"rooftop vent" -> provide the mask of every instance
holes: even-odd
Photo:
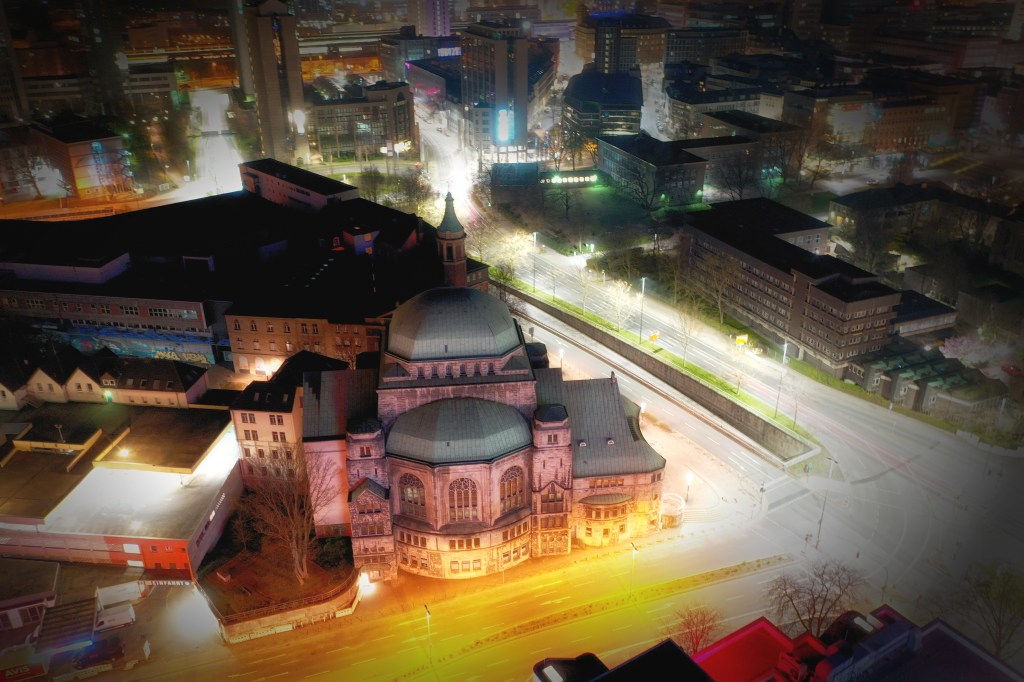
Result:
[[[587,441],[583,440],[580,440],[578,443],[579,447],[586,447],[587,445]]]

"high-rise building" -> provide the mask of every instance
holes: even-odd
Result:
[[[76,0],[76,13],[82,18],[81,27],[82,43],[86,50],[88,68],[93,90],[90,94],[90,113],[111,114],[121,113],[124,101],[122,65],[127,71],[127,65],[123,60],[125,49],[122,33],[124,22],[118,3],[112,3],[99,0]]]
[[[305,163],[308,150],[305,131],[305,109],[295,16],[289,13],[287,4],[278,0],[266,0],[260,4],[245,8],[245,21],[249,55],[249,65],[241,65],[242,69],[251,68],[263,153],[283,161],[292,161],[301,157]]]
[[[492,144],[503,147],[525,144],[528,130],[527,122],[529,94],[528,83],[528,40],[517,24],[505,21],[481,21],[470,25],[462,34],[462,102],[468,106],[474,130],[485,127]],[[473,139],[482,140],[484,135],[472,135]]]
[[[21,80],[17,61],[10,34],[9,23],[6,18],[2,1],[0,4],[0,123],[23,120],[27,115],[27,102]]]
[[[418,35],[433,37],[447,36],[451,34],[451,0],[410,0],[409,7],[409,17],[414,22]]]
[[[228,17],[232,32],[232,41],[235,48],[237,71],[239,75],[239,84],[243,97],[251,102],[255,96],[252,71],[249,65],[250,61],[248,39],[247,40],[245,14],[246,0],[229,0],[230,4]]]

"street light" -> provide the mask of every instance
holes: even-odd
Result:
[[[537,251],[537,234],[539,234],[535,230],[532,234],[533,238],[533,292],[536,293],[536,285]]]
[[[633,585],[635,566],[635,560],[638,549],[632,541],[630,544],[632,549],[631,556],[631,568],[630,577],[629,596],[632,596],[633,589]]]
[[[815,550],[819,547],[822,526],[825,513],[832,476],[832,472],[835,461],[832,457],[826,457],[830,462],[828,480],[829,484],[826,489],[822,507],[821,515],[819,519],[818,530],[815,546]]]
[[[687,488],[686,489],[685,501],[688,502],[689,495],[691,486],[694,476],[692,472],[687,472],[686,477]]]
[[[642,347],[643,341],[643,333],[642,329],[643,321],[643,309],[645,294],[645,288],[646,278],[645,276],[641,278],[642,280],[642,286],[640,298],[640,305],[639,328],[639,342]]]
[[[428,660],[432,667],[432,653],[431,634],[430,629],[431,613],[427,605],[424,604],[427,628],[428,650]]]

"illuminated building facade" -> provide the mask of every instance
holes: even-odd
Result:
[[[328,90],[320,90],[310,109],[309,144],[311,155],[328,160],[335,157],[355,155],[358,160],[379,154],[382,149],[389,153],[409,151],[419,145],[415,120],[414,103],[408,83],[379,81],[371,85],[357,86],[332,93]]]
[[[518,25],[505,21],[481,21],[470,25],[461,35],[462,63],[462,83],[461,100],[468,109],[489,109],[488,116],[478,115],[467,116],[474,126],[481,128],[478,140],[486,135],[492,145],[503,147],[525,144],[528,130],[529,72],[528,40]]]
[[[449,59],[458,57],[461,53],[458,37],[446,34],[439,36],[417,35],[415,26],[403,26],[398,35],[382,36],[378,47],[384,79],[388,81],[408,81],[406,62],[427,59]]]
[[[684,229],[689,245],[692,276],[704,284],[724,275],[731,276],[724,300],[733,314],[775,340],[788,342],[790,354],[838,377],[853,358],[887,345],[901,293],[883,284],[877,276],[829,255],[814,254],[807,244],[788,243],[780,236],[803,233],[820,234],[820,228],[797,212],[770,210],[761,199],[715,204],[712,210],[693,215]],[[807,224],[807,230],[794,230],[793,218]]]
[[[666,51],[666,36],[671,24],[662,17],[612,12],[606,15],[598,14],[587,16],[578,23],[575,35],[575,47],[577,56],[585,62],[593,62],[597,70],[603,73],[622,73],[640,65],[664,63]]]
[[[565,382],[560,370],[532,367],[521,330],[500,300],[474,289],[454,287],[429,290],[398,307],[389,326],[380,366],[376,416],[359,421],[350,434],[346,452],[355,563],[373,579],[389,579],[399,570],[434,577],[461,579],[496,573],[536,556],[569,553],[573,546],[615,545],[660,529],[660,497],[665,460],[644,441],[637,426],[638,410],[623,405],[615,377]],[[380,549],[394,546],[392,554]]]
[[[7,556],[121,566],[169,571],[181,579],[192,579],[203,557],[217,541],[242,488],[236,445],[227,408],[208,406],[204,409],[143,407],[120,404],[94,404],[66,390],[68,403],[36,401],[39,406],[0,415],[12,438],[1,476],[3,492],[0,496],[0,527],[4,535],[4,552]],[[50,482],[46,487],[33,483],[44,470]],[[152,399],[170,394],[161,388],[147,391]],[[65,389],[87,376],[75,371]],[[51,370],[35,376],[54,378]],[[136,396],[144,393],[137,388],[128,391]]]
[[[85,120],[78,120],[49,126],[38,122],[30,128],[32,141],[41,150],[42,156],[60,173],[62,185],[69,197],[107,199],[133,191],[133,186],[129,158],[124,149],[124,141],[120,135]]]
[[[451,16],[452,10],[450,0],[410,0],[408,15],[414,22],[417,33],[423,36],[434,37],[449,36],[451,32]]]

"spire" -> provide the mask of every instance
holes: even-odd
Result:
[[[454,238],[464,235],[465,231],[455,213],[454,206],[454,198],[449,190],[445,198],[446,205],[443,218],[438,228],[439,235],[446,238]]]

